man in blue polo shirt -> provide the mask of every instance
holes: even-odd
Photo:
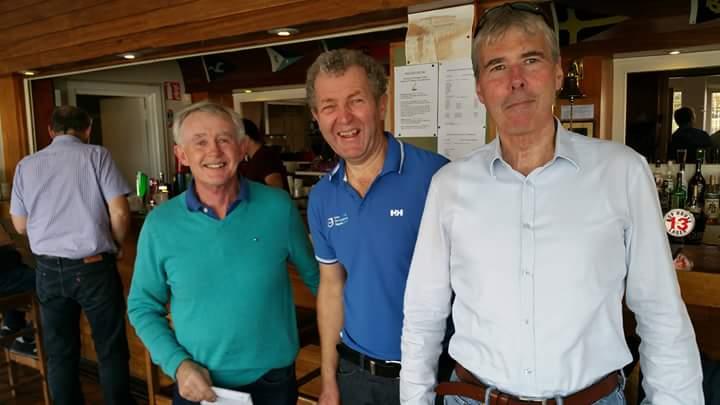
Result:
[[[334,50],[320,55],[308,71],[306,87],[310,107],[324,138],[341,159],[337,167],[314,187],[310,195],[308,215],[316,257],[320,264],[320,285],[318,291],[318,316],[321,341],[322,390],[319,403],[353,405],[377,404],[390,405],[399,403],[400,338],[405,285],[428,187],[433,174],[448,161],[439,155],[403,143],[383,131],[382,123],[387,103],[385,70],[376,61],[356,50]]]

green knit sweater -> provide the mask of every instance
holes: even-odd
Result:
[[[317,266],[301,218],[286,192],[248,181],[249,195],[222,220],[214,219],[200,212],[190,212],[186,206],[184,193],[157,207],[147,216],[140,235],[134,273],[128,300],[128,312],[130,321],[156,363],[173,379],[182,360],[191,359],[209,369],[213,384],[224,387],[235,387],[253,382],[270,369],[287,366],[294,361],[298,350],[298,337],[291,285],[286,263],[288,259],[294,263],[305,283],[316,293],[319,276]],[[172,322],[172,330],[166,318],[168,301]]]

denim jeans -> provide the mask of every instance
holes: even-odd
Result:
[[[22,293],[35,290],[35,272],[31,269],[24,265],[20,265],[9,270],[0,271],[0,295],[4,296]],[[13,331],[17,331],[26,327],[25,315],[22,311],[10,310],[3,315],[5,325]]]
[[[135,404],[130,395],[129,378],[129,352],[125,329],[125,305],[122,285],[117,269],[114,255],[105,254],[100,261],[87,264],[80,260],[37,257],[37,293],[40,303],[43,332],[43,341],[47,357],[49,390],[55,405],[77,405],[85,403],[79,380],[80,338],[79,328],[80,310],[84,311],[90,325],[97,355],[104,404],[120,405]]]
[[[617,387],[618,388],[607,396],[592,404],[587,405],[626,405],[626,402],[624,394],[624,382]],[[444,405],[483,405],[482,401],[479,401],[463,397],[453,396],[444,397]],[[459,381],[454,371],[451,378],[451,381]],[[559,401],[557,405],[562,405]]]
[[[387,405],[397,405],[400,403],[399,396],[399,379],[374,376],[369,373],[356,364],[340,358],[338,366],[337,377],[342,405],[374,405],[378,404]]]
[[[295,373],[295,365],[294,363],[289,366],[270,370],[259,379],[252,383],[244,386],[236,387],[226,387],[229,389],[250,394],[254,405],[296,405],[298,398],[298,394]],[[198,405],[199,403],[186,400],[180,396],[177,386],[176,384],[173,389],[173,405]]]

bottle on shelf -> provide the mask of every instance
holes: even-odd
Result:
[[[695,218],[695,226],[693,230],[687,237],[687,242],[699,244],[702,240],[705,226],[705,218],[703,214],[706,182],[702,174],[702,168],[704,153],[698,150],[695,173],[688,183],[687,191],[688,197],[686,204],[686,209],[692,213]]]
[[[675,209],[679,208],[684,209],[687,198],[687,191],[684,185],[684,171],[680,170],[676,175],[675,185],[672,193],[671,200],[671,205],[670,209]]]
[[[704,212],[706,220],[706,225],[718,225],[720,222],[720,188],[718,182],[718,177],[712,174],[709,178],[709,183],[706,190],[704,201]]]
[[[669,161],[665,173],[662,189],[662,193],[660,197],[660,201],[663,214],[667,213],[671,209],[672,203],[672,197],[674,190],[674,175],[673,168],[674,164],[673,161]]]

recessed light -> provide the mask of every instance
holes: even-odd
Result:
[[[26,76],[32,76],[36,75],[36,72],[28,70],[27,71],[23,71],[22,74]]]
[[[122,57],[127,60],[131,60],[136,59],[137,56],[135,54],[131,53],[126,53],[128,54],[123,54]]]
[[[243,92],[246,93],[252,93],[252,90],[250,89],[244,89]]]
[[[670,55],[677,55],[681,53],[679,50],[675,50],[668,52]]]
[[[268,33],[275,35],[287,37],[299,33],[299,30],[294,28],[285,27],[283,28],[279,28],[268,30]]]

